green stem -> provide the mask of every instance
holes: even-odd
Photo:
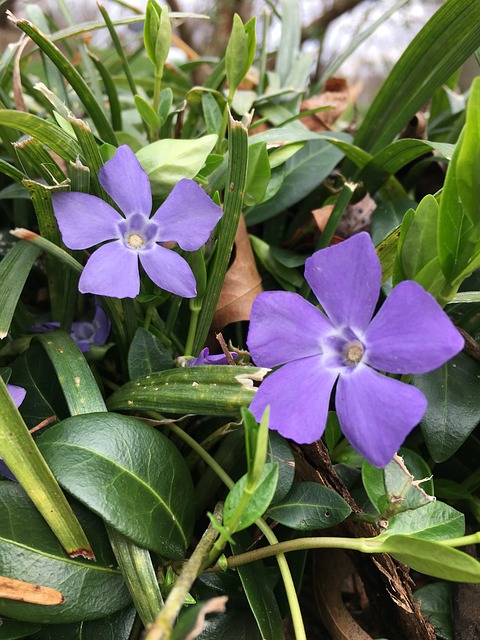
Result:
[[[180,574],[168,596],[164,606],[148,630],[145,636],[145,640],[168,640],[174,625],[176,619],[184,603],[186,597],[191,587],[198,576],[201,572],[201,568],[212,547],[218,535],[217,531],[212,524],[210,524],[188,561],[183,565],[181,574]],[[220,524],[222,517],[223,507],[217,505],[214,513],[214,517]]]
[[[435,542],[442,545],[450,547],[456,547],[476,544],[480,544],[480,531],[470,535],[451,539],[441,540],[436,540]]]
[[[193,350],[195,337],[198,324],[199,315],[201,310],[201,307],[197,308],[191,308],[190,321],[189,329],[185,349],[185,355],[195,355]]]
[[[306,634],[297,594],[289,566],[285,557],[282,553],[270,555],[275,555],[283,581],[294,628],[296,640],[307,640]],[[167,424],[166,426],[191,447],[206,464],[213,470],[229,489],[233,488],[234,482],[230,477],[218,464],[212,456],[199,445],[194,439],[175,424]],[[276,536],[264,520],[260,518],[255,523],[265,536],[270,545],[275,545],[278,543]]]

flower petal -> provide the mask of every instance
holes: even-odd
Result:
[[[312,443],[320,438],[325,428],[331,393],[337,374],[323,367],[322,356],[315,356],[289,363],[270,374],[261,384],[249,408],[259,422],[266,407],[270,404],[270,428],[276,430],[285,437],[293,440],[298,443]]]
[[[51,197],[54,211],[62,237],[63,241],[68,248],[76,250],[89,248],[104,241],[119,238],[118,224],[122,219],[116,210],[98,197],[88,194],[77,192],[54,192]]]
[[[93,253],[85,266],[79,281],[79,292],[121,298],[134,298],[140,292],[140,282],[137,253],[125,248],[119,240],[102,246]]]
[[[257,365],[270,368],[292,361],[311,356],[316,356],[322,353],[321,341],[326,332],[332,332],[332,325],[324,314],[298,294],[287,292],[275,291],[260,293],[255,299],[252,307],[249,332],[247,342],[253,360]]]
[[[15,482],[18,482],[16,478],[1,457],[0,459],[0,475],[1,475]]]
[[[342,431],[354,448],[372,464],[378,467],[383,467],[390,461],[409,433],[421,420],[426,410],[427,401],[422,392],[412,386],[385,376],[364,365],[359,365],[354,372],[340,376],[336,391],[336,408]]]
[[[23,388],[15,385],[7,384],[7,389],[10,395],[11,396],[16,407],[19,407],[22,403],[26,395],[26,390]]]
[[[192,180],[182,179],[177,184],[164,202],[157,211],[152,218],[157,224],[159,228],[157,239],[162,242],[175,241],[183,249],[189,251],[197,250],[207,242],[213,229],[223,214],[222,209],[210,199],[197,183]]]
[[[140,261],[150,279],[159,287],[176,295],[186,298],[191,298],[196,296],[196,281],[193,273],[187,261],[174,251],[156,244],[151,250],[145,251],[139,253]]]
[[[135,213],[139,213],[148,218],[151,212],[152,205],[151,186],[147,175],[141,166],[133,151],[126,145],[122,145],[117,150],[114,156],[106,162],[99,172],[99,182],[127,217]]]
[[[93,320],[93,324],[95,329],[95,333],[93,339],[93,344],[99,346],[103,346],[106,342],[110,333],[111,328],[111,324],[109,319],[102,307],[96,302],[95,309],[95,315]]]
[[[447,315],[433,297],[414,281],[403,281],[395,287],[365,332],[364,341],[366,348],[366,362],[376,368],[393,373],[407,373],[422,374],[436,369],[461,351],[464,345],[464,340]]]
[[[369,234],[362,232],[336,245],[321,250],[313,254],[305,263],[305,277],[318,300],[333,323],[338,327],[349,326],[353,331],[361,332],[365,329],[373,314],[379,295],[381,280],[381,266]]]

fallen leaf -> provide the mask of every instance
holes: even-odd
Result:
[[[253,300],[263,290],[261,278],[257,269],[244,218],[241,216],[235,240],[235,258],[226,275],[213,318],[212,327],[214,331],[218,331],[230,323],[249,320]]]
[[[228,596],[218,596],[207,601],[200,610],[198,614],[195,626],[185,638],[184,640],[193,640],[199,636],[202,632],[204,627],[205,616],[210,613],[222,613],[226,611],[226,603],[228,599]]]
[[[29,583],[15,579],[0,576],[0,598],[1,598],[42,605],[55,605],[62,604],[65,600],[64,596],[57,590],[47,587]]]
[[[339,117],[346,109],[348,105],[354,103],[359,91],[355,86],[352,90],[345,79],[337,78],[330,78],[325,85],[325,90],[320,94],[305,100],[301,103],[300,111],[304,111],[324,107],[331,107],[330,109],[311,114],[301,118],[301,122],[312,131],[324,131],[331,130],[332,126]]]

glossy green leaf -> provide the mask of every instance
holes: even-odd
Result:
[[[453,620],[452,585],[446,582],[435,582],[437,583],[427,584],[414,592],[414,598],[419,605],[422,614],[435,628],[436,637],[440,640],[452,640],[454,636],[453,629]]]
[[[53,606],[36,605],[0,599],[0,614],[19,620],[44,623],[72,622],[103,617],[129,605],[130,597],[120,572],[114,568],[116,564],[108,544],[102,523],[89,512],[77,505],[75,509],[92,541],[97,561],[93,562],[78,558],[73,559],[68,557],[45,522],[20,486],[9,482],[0,482],[0,575],[14,578],[54,588],[64,595],[65,603]]]
[[[265,194],[271,175],[271,170],[265,142],[249,145],[248,152],[248,168],[244,202],[246,206],[252,206],[261,202]]]
[[[424,393],[428,401],[427,411],[421,423],[421,428],[430,454],[436,462],[443,462],[453,455],[467,438],[480,421],[480,405],[478,401],[478,387],[480,375],[480,363],[464,353],[460,354],[435,371],[422,375],[412,376],[412,384]]]
[[[291,488],[293,483],[295,472],[295,462],[293,453],[287,441],[276,431],[269,430],[269,439],[266,459],[267,463],[277,463],[279,468],[278,479],[274,495],[272,499],[272,504],[279,502],[285,497]]]
[[[28,637],[37,632],[41,629],[40,625],[30,623],[26,623],[4,618],[0,618],[0,640],[15,640]]]
[[[460,512],[448,505],[439,501],[433,501],[417,509],[412,509],[398,514],[389,519],[388,529],[382,534],[382,537],[387,537],[391,535],[403,534],[418,538],[429,540],[444,540],[463,536],[465,531],[465,521],[464,514]]]
[[[241,83],[248,70],[249,55],[247,39],[244,26],[240,17],[238,14],[234,14],[232,28],[225,54],[226,72],[227,78],[229,85],[230,96],[233,96],[233,93]]]
[[[135,608],[128,607],[107,617],[96,620],[89,620],[67,625],[68,624],[58,624],[49,626],[35,635],[35,640],[125,640],[129,640],[136,614]]]
[[[480,5],[472,4],[471,0],[446,0],[409,45],[386,79],[368,111],[355,138],[355,144],[365,150],[375,152],[381,149],[397,135],[414,115],[428,100],[439,86],[446,82],[449,78],[480,45]]]
[[[283,640],[285,636],[282,619],[278,604],[271,586],[266,568],[261,560],[253,563],[242,565],[236,568],[252,612],[257,622],[258,627],[262,634],[262,638],[274,640]],[[247,551],[251,543],[251,539],[247,531],[234,536],[235,545],[231,545],[232,553],[237,554]]]
[[[18,242],[10,250],[0,263],[0,339],[3,339],[8,334],[17,304],[28,276],[32,267],[40,252],[39,248],[28,243]]]
[[[440,543],[404,535],[391,535],[379,547],[378,551],[389,553],[401,562],[420,572],[440,579],[458,582],[480,583],[480,562],[471,556],[454,548],[448,547]]]
[[[128,365],[129,375],[132,380],[154,372],[173,368],[173,362],[171,353],[163,343],[155,336],[150,332],[140,326],[136,332],[128,353]]]
[[[246,473],[234,486],[227,496],[224,507],[224,524],[231,532],[240,531],[247,528],[262,516],[268,508],[274,494],[278,478],[278,465],[274,463],[267,463],[264,467],[263,472],[257,486],[252,494],[249,495],[245,506],[237,519],[237,510],[244,496],[247,484],[248,477]]]
[[[285,163],[286,174],[281,187],[274,197],[256,207],[248,213],[247,220],[249,225],[267,220],[300,201],[320,185],[336,166],[343,156],[342,152],[323,140],[309,142]]]
[[[204,91],[201,98],[203,112],[208,134],[219,135],[222,125],[222,113],[215,97],[210,92]]]
[[[193,179],[203,166],[209,154],[213,149],[217,141],[217,135],[209,135],[193,140],[171,139],[160,140],[147,145],[138,151],[136,155],[141,165],[148,175],[152,188],[152,192],[154,196],[165,198],[179,181],[183,178]]]
[[[184,460],[174,445],[165,436],[134,418],[102,412],[69,418],[51,428],[37,439],[38,445],[59,482],[65,489],[116,529],[139,545],[153,550],[169,558],[182,558],[189,543],[193,525],[193,513],[190,507],[193,501],[193,484]]]
[[[480,78],[474,78],[471,85],[467,107],[463,142],[460,149],[457,162],[457,183],[458,193],[465,212],[469,219],[476,229],[475,240],[480,240],[480,233],[478,229],[480,222],[480,188],[478,180],[480,157]]]
[[[141,96],[137,94],[134,97],[135,106],[139,114],[142,119],[150,128],[155,130],[159,128],[161,123],[158,115],[153,108],[150,103]]]
[[[301,287],[304,281],[302,276],[297,269],[287,267],[276,259],[274,248],[269,245],[260,238],[253,235],[249,235],[253,251],[261,264],[275,279],[285,290],[295,292]]]
[[[270,518],[293,529],[305,531],[324,528],[329,528],[341,522],[351,513],[351,509],[344,499],[334,491],[316,483],[310,482],[295,483],[292,488],[282,501],[276,503],[267,513]]]

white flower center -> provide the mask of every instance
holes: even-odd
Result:
[[[364,354],[364,349],[362,344],[358,341],[354,341],[349,343],[345,346],[344,351],[345,364],[348,366],[356,366],[361,361]]]
[[[140,234],[136,233],[130,233],[126,239],[126,242],[128,246],[134,249],[138,249],[142,248],[145,244],[145,240],[144,239]]]

